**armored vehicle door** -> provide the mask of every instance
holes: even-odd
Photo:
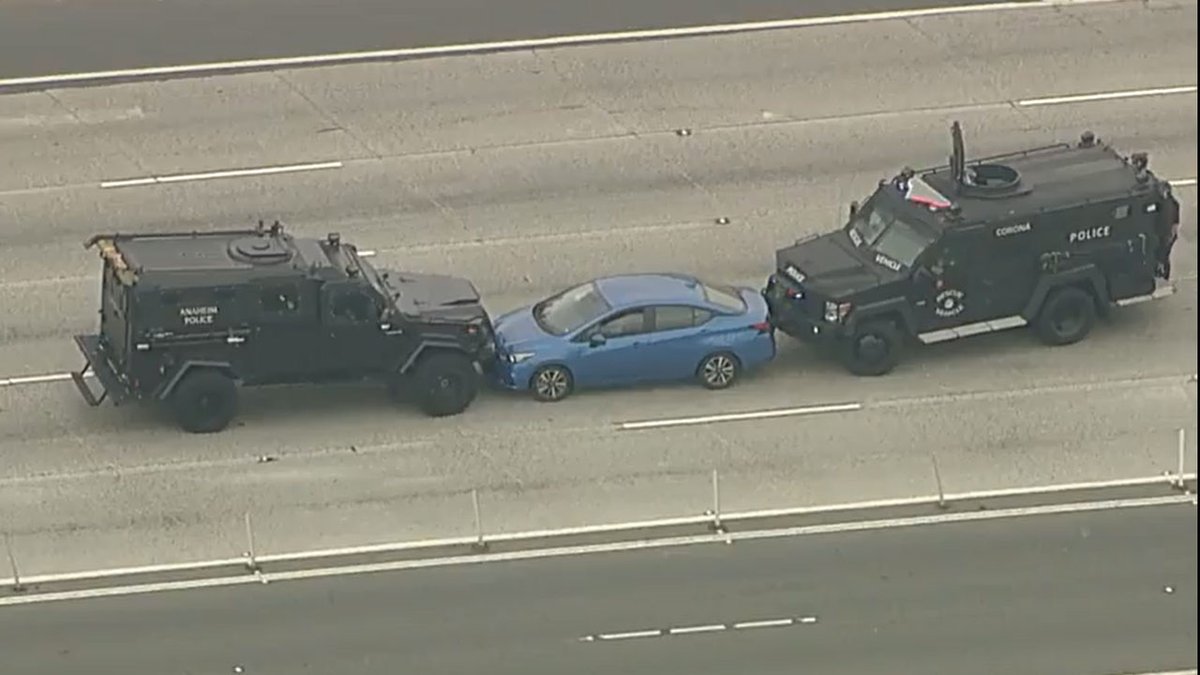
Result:
[[[974,230],[973,243],[963,254],[971,270],[971,279],[967,287],[979,307],[978,321],[1002,319],[1019,315],[1025,307],[1038,284],[1040,276],[1040,258],[1044,236],[1037,220],[1023,219],[984,225]]]
[[[254,320],[255,330],[251,340],[254,357],[252,376],[254,380],[268,382],[293,382],[304,381],[312,371],[312,364],[321,347],[322,328],[317,309],[317,299],[309,282],[292,278],[284,280],[265,280],[254,286],[250,305],[256,309]]]
[[[370,374],[385,367],[389,355],[388,337],[381,327],[382,304],[379,297],[366,285],[356,282],[327,282],[322,289],[322,321],[324,325],[325,345],[321,353],[315,356],[320,362],[320,369],[331,375],[351,377]]]
[[[981,320],[986,311],[986,305],[981,302],[972,264],[971,251],[974,237],[967,233],[955,232],[944,235],[918,259],[913,275],[913,309],[919,334],[951,328]]]

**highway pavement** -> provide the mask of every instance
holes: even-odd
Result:
[[[794,31],[307,70],[0,96],[0,379],[58,373],[80,366],[69,335],[93,327],[99,262],[80,242],[94,231],[224,227],[278,217],[307,234],[333,231],[378,251],[381,264],[469,275],[497,313],[591,274],[669,268],[758,285],[770,271],[773,248],[836,224],[850,202],[902,166],[942,162],[949,150],[948,121],[962,119],[972,155],[1076,137],[1086,128],[1125,151],[1149,150],[1152,168],[1173,180],[1196,178],[1196,94],[1153,95],[1041,105],[1043,97],[1196,85],[1196,4],[1184,2],[1112,5],[811,28]],[[779,363],[728,392],[712,393],[688,386],[587,394],[550,407],[516,396],[487,395],[463,416],[435,421],[390,405],[372,388],[247,393],[240,425],[218,436],[186,436],[147,410],[87,408],[67,381],[0,386],[0,508],[24,574],[235,555],[244,550],[243,514],[252,511],[261,553],[473,532],[469,489],[479,488],[488,531],[694,514],[710,507],[709,472],[720,470],[722,508],[739,509],[933,494],[933,456],[950,491],[1159,474],[1175,467],[1176,429],[1185,428],[1192,458],[1196,435],[1196,187],[1182,187],[1184,231],[1175,256],[1181,292],[1164,302],[1122,310],[1084,343],[1063,350],[1040,347],[1024,331],[921,350],[886,379],[856,379],[782,338]],[[859,412],[629,431],[620,423],[846,402],[862,403]],[[332,161],[341,168],[135,187],[101,187],[102,180]]]
[[[65,3],[48,0],[7,0],[0,10],[0,79],[96,71],[431,46],[777,20],[915,8],[983,4],[984,0],[738,0],[730,2],[607,0],[601,7],[587,0],[397,0],[205,0],[107,0],[103,2]]]
[[[1185,504],[838,533],[712,545],[424,569],[87,600],[72,600],[0,608],[0,648],[7,675],[123,672],[172,674],[245,673],[249,675],[439,673],[726,675],[733,672],[766,675],[812,672],[853,675],[908,673],[1091,675],[1160,672],[1197,667],[1196,506]]]

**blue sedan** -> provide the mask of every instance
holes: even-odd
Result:
[[[534,304],[502,315],[495,320],[497,359],[494,376],[500,387],[517,391],[530,391],[535,399],[548,402],[562,400],[579,388],[617,386],[694,379],[709,389],[727,389],[745,372],[773,360],[777,348],[765,301],[757,290],[710,283],[688,275],[663,273],[608,276],[577,285]]]

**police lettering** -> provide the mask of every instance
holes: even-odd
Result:
[[[180,309],[179,313],[185,326],[212,324],[219,312],[218,306],[199,306],[197,307],[185,307]]]
[[[876,263],[880,264],[894,271],[898,272],[902,269],[900,263],[887,257],[882,254],[877,254],[875,258]]]
[[[995,232],[995,237],[1002,237],[1027,232],[1031,230],[1031,225],[1028,221],[1024,223],[1016,224],[998,228]]]
[[[1110,236],[1110,226],[1099,226],[1073,232],[1069,234],[1069,243],[1080,243],[1097,239],[1106,238]]]

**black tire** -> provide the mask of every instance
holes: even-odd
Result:
[[[858,327],[853,336],[843,339],[838,346],[838,355],[844,366],[851,373],[860,376],[880,376],[891,372],[899,362],[902,345],[899,332],[893,323],[885,321],[868,321]]]
[[[192,371],[184,377],[171,394],[170,403],[179,427],[191,433],[214,433],[224,430],[236,415],[238,407],[238,398],[237,387],[233,379],[223,372],[207,368]]]
[[[542,402],[555,402],[563,400],[572,394],[574,390],[574,382],[572,373],[564,366],[555,364],[539,368],[530,378],[529,387],[531,394],[535,400]]]
[[[1096,306],[1093,296],[1082,289],[1068,286],[1052,290],[1040,310],[1036,325],[1036,332],[1043,343],[1053,346],[1069,345],[1081,341],[1091,332],[1096,320]]]
[[[464,355],[450,352],[437,352],[423,357],[416,365],[411,374],[412,393],[416,398],[421,409],[429,416],[438,417],[458,414],[466,410],[478,395],[479,385],[479,376],[472,361]]]
[[[718,390],[725,389],[731,386],[739,379],[741,372],[740,362],[735,355],[728,352],[718,352],[709,355],[699,364],[696,375],[703,387],[712,390]]]

